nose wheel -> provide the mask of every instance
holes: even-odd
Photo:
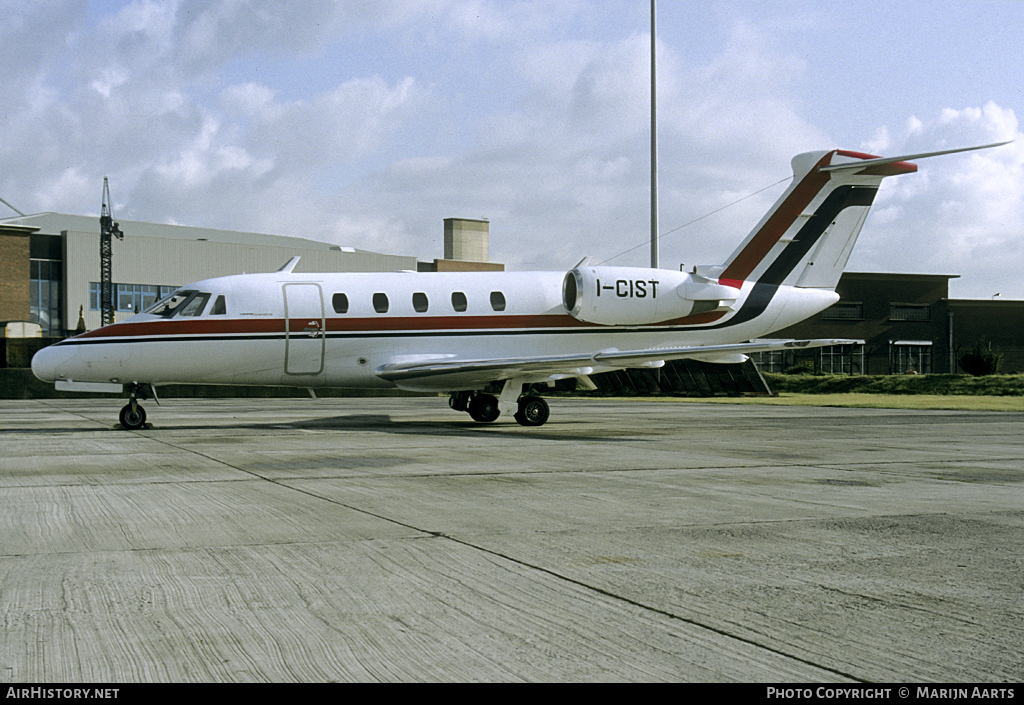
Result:
[[[119,415],[120,425],[127,430],[137,430],[145,427],[147,416],[145,410],[138,402],[139,399],[156,399],[159,405],[159,400],[156,395],[156,388],[152,385],[144,383],[133,382],[124,386],[129,395],[129,403],[122,408]]]
[[[121,409],[119,417],[121,425],[128,430],[136,430],[140,429],[145,425],[147,416],[144,408],[134,400],[127,404]]]

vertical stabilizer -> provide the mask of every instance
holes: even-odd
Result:
[[[800,287],[834,289],[848,260],[881,181],[885,176],[916,171],[916,165],[899,162],[875,167],[869,160],[876,159],[870,155],[834,150],[826,152],[810,152],[796,156],[792,162],[794,177],[791,185],[731,256],[720,275],[720,283],[738,287],[748,281],[777,286],[783,284]],[[848,165],[855,168],[827,171],[828,166]]]
[[[739,288],[747,281],[763,287],[794,286],[805,288],[834,289],[850,256],[882,179],[888,176],[917,172],[917,166],[906,160],[991,148],[1009,143],[999,143],[894,157],[882,157],[842,150],[803,153],[792,158],[794,181],[723,266],[719,283]]]

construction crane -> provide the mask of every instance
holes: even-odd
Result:
[[[114,324],[114,302],[112,278],[112,238],[123,239],[124,235],[121,231],[118,223],[114,222],[111,211],[108,178],[104,177],[100,222],[101,228],[100,251],[101,276],[100,303],[102,326]]]

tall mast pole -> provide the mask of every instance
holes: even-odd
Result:
[[[650,244],[651,256],[651,268],[659,268],[659,219],[658,196],[658,160],[657,125],[656,70],[656,0],[651,0],[651,219],[651,240]]]
[[[100,251],[101,279],[100,299],[101,321],[103,326],[114,323],[115,315],[114,298],[112,278],[112,238],[123,239],[123,234],[112,216],[111,202],[107,177],[104,177],[100,222],[101,226]]]

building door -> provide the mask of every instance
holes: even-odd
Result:
[[[320,285],[315,283],[290,283],[283,285],[286,333],[285,350],[285,373],[291,375],[316,375],[322,373],[324,366],[325,338],[325,325],[323,295]]]

